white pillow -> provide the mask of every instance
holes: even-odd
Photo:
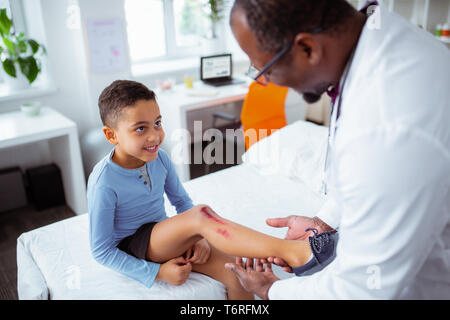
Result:
[[[269,136],[252,145],[242,157],[243,162],[253,165],[263,175],[282,175],[294,179],[300,180],[308,186],[314,192],[320,193],[322,181],[322,175],[324,166],[327,143],[328,130],[327,127],[317,125],[310,122],[300,120],[282,128]]]

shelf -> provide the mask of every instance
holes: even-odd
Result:
[[[436,25],[445,23],[450,21],[450,4],[448,0],[378,0],[383,2],[390,10],[402,16],[415,25],[420,27],[429,32],[434,33]],[[363,3],[365,1],[359,1],[359,3]],[[448,43],[445,39],[443,43]]]
[[[440,38],[436,37],[436,39],[444,43],[449,44],[450,44],[450,38]]]
[[[4,102],[13,100],[24,99],[28,99],[38,97],[55,93],[58,90],[54,87],[50,86],[41,86],[37,87],[31,87],[26,89],[14,91],[10,91],[5,88],[7,87],[0,87],[0,102]]]

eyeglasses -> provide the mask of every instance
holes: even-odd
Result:
[[[269,82],[263,75],[292,48],[294,41],[295,40],[291,40],[287,45],[286,44],[280,52],[275,55],[276,56],[260,70],[259,70],[252,65],[250,65],[248,70],[246,74],[248,76],[261,85],[266,86]],[[324,30],[321,26],[306,32],[307,33],[315,34]]]

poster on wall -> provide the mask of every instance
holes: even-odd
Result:
[[[122,19],[116,18],[117,19],[99,20],[87,20],[87,29],[91,71],[96,73],[119,72],[125,70],[127,63],[127,54],[124,34],[123,23]]]

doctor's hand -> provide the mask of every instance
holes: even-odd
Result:
[[[271,264],[262,264],[260,259],[255,259],[255,265],[253,265],[254,258],[248,258],[245,264],[241,258],[236,256],[236,263],[226,263],[225,268],[234,272],[244,289],[251,293],[258,295],[261,299],[268,300],[268,294],[269,290],[273,283],[280,279],[274,275],[271,268]]]
[[[314,228],[318,230],[319,234],[333,229],[317,217],[310,218],[310,217],[292,215],[284,218],[277,218],[267,219],[266,223],[270,226],[278,228],[288,227],[288,230],[285,239],[290,240],[306,240],[315,234],[311,231],[304,231],[309,228]],[[292,273],[293,272],[291,267],[289,267],[283,259],[276,257],[270,257],[267,259],[261,259],[261,263],[272,263],[282,267],[284,271]]]

